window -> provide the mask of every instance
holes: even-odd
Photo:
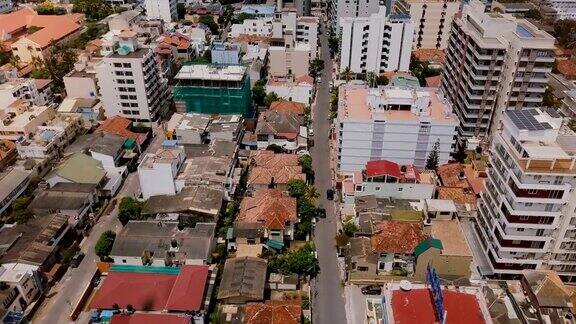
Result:
[[[526,230],[523,228],[517,228],[517,232],[523,232]]]
[[[127,263],[126,259],[122,259],[122,263]]]
[[[131,63],[124,63],[121,65],[125,68],[131,68]]]
[[[121,79],[117,79],[117,83],[121,84],[125,84],[125,80]]]
[[[131,76],[134,74],[130,71],[126,71],[125,73],[124,71],[124,75],[127,76]]]
[[[356,269],[359,271],[365,272],[368,271],[368,267],[364,266],[358,266]]]
[[[356,191],[361,191],[359,192],[363,191],[362,188],[362,186],[361,185],[357,185],[356,187]]]
[[[377,191],[380,191],[381,188],[379,187],[375,187],[376,192]]]
[[[399,189],[398,187],[398,192],[402,192],[403,190],[404,189],[400,187]]]
[[[137,96],[135,95],[129,95],[128,97],[130,98],[128,99],[135,100],[137,99]]]
[[[129,103],[123,102],[121,104],[122,107],[129,107]]]
[[[125,74],[121,71],[115,71],[115,75],[119,76],[123,76]]]
[[[528,189],[528,194],[529,194],[533,195],[537,193],[539,191],[536,189]]]
[[[129,91],[127,92],[135,92],[135,88],[130,87],[126,89]]]
[[[113,66],[116,67],[122,67],[122,64],[120,63],[113,63]]]
[[[534,204],[532,203],[525,203],[526,208],[527,207],[530,207]]]
[[[138,103],[130,103],[130,107],[138,107]]]
[[[120,99],[128,99],[128,96],[126,95],[120,95]]]
[[[127,79],[126,82],[128,84],[134,84],[134,80],[130,79]]]
[[[117,89],[121,92],[125,92],[126,90],[126,88],[124,87],[120,87]]]

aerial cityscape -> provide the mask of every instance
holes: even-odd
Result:
[[[0,324],[110,323],[123,324],[576,324],[576,0],[0,0]]]

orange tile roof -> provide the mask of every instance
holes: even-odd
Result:
[[[309,75],[302,75],[297,77],[296,77],[294,81],[296,84],[305,83],[312,85],[314,84],[314,78]]]
[[[437,187],[438,199],[446,199],[451,200],[458,204],[468,204],[475,205],[477,200],[477,196],[472,192],[471,192],[469,188],[455,187],[449,187],[441,186]]]
[[[429,87],[439,87],[441,82],[441,77],[439,74],[438,76],[434,76],[426,78],[425,77],[426,85]]]
[[[251,165],[258,167],[267,167],[265,168],[288,166],[299,166],[298,156],[294,154],[276,154],[272,151],[268,150],[258,150],[256,151],[251,151],[249,157],[249,161]]]
[[[7,140],[0,140],[0,161],[2,161],[8,158],[11,158],[16,152],[16,146],[14,142]]]
[[[384,253],[413,253],[415,247],[428,237],[423,232],[420,224],[412,222],[384,221],[376,225],[375,233],[371,236],[371,244],[373,252]]]
[[[10,34],[22,30],[22,31],[33,26],[42,28],[31,34],[26,34],[23,37],[37,44],[43,48],[49,46],[52,41],[58,41],[72,34],[77,31],[82,27],[83,15],[74,14],[72,15],[39,15],[33,10],[29,8],[24,8],[14,12],[0,15],[0,32],[3,34]]]
[[[253,42],[270,43],[271,39],[270,37],[266,36],[250,35],[246,34],[242,34],[235,38],[236,43],[237,42]]]
[[[413,53],[416,57],[418,60],[428,62],[434,62],[443,64],[445,61],[445,54],[443,50],[435,49],[419,49],[413,52]]]
[[[301,323],[301,312],[302,314],[301,306],[299,301],[274,301],[270,300],[263,303],[248,303],[245,307],[245,315],[244,324],[297,324]]]
[[[276,184],[285,184],[289,181],[293,179],[300,179],[305,180],[305,176],[302,172],[302,168],[299,166],[275,166],[271,167],[251,167],[248,179],[248,186],[256,184],[263,185],[269,185],[272,181]]]
[[[114,117],[107,119],[98,127],[97,131],[106,133],[113,134],[123,137],[132,139],[136,141],[140,145],[144,143],[146,139],[146,134],[139,133],[135,133],[130,131],[131,121],[125,118],[118,116],[114,116]]]
[[[569,60],[557,60],[557,68],[560,74],[562,74],[568,79],[576,79],[576,60],[572,59],[567,59]]]
[[[256,191],[253,197],[245,197],[242,201],[240,207],[240,212],[237,218],[237,222],[244,223],[262,223],[266,229],[273,230],[281,230],[285,228],[287,222],[294,222],[298,220],[297,211],[296,199],[289,196],[287,192],[277,189],[266,189]]]
[[[470,186],[466,178],[467,177],[461,177],[461,175],[465,175],[464,170],[465,168],[463,164],[459,163],[446,163],[448,164],[439,165],[437,168],[437,173],[441,181],[444,186],[455,187],[460,187],[465,188]]]
[[[271,110],[284,111],[290,111],[297,114],[301,115],[304,114],[304,110],[306,106],[304,103],[302,103],[291,101],[287,101],[283,100],[281,101],[277,101],[272,103],[269,109]]]

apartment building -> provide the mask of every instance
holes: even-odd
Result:
[[[368,17],[375,13],[379,12],[379,7],[385,5],[386,1],[382,0],[377,1],[363,0],[330,0],[328,3],[328,18],[332,23],[332,28],[338,35],[340,32],[340,23],[342,18]]]
[[[422,169],[430,152],[437,143],[440,163],[448,162],[450,153],[454,148],[454,143],[458,121],[456,116],[452,114],[451,108],[438,91],[432,88],[411,88],[387,87],[369,88],[365,86],[347,85],[339,88],[339,103],[336,130],[338,153],[338,169],[343,173],[362,171],[368,161],[384,159],[402,165],[413,165]]]
[[[460,10],[461,2],[456,0],[435,0],[431,1],[423,0],[399,0],[395,2],[395,12],[411,16],[415,26],[413,44],[414,49],[424,48],[427,49],[432,48],[441,49],[445,49],[447,45],[450,32],[450,28],[455,14]]]
[[[484,137],[488,136],[491,125],[497,125],[502,110],[537,107],[541,104],[543,95],[554,60],[554,38],[523,19],[516,19],[513,15],[483,12],[484,4],[476,0],[464,6],[462,15],[454,19],[446,52],[446,62],[441,83],[441,88],[452,105],[460,121],[459,138]]]
[[[20,78],[10,79],[0,85],[0,108],[4,109],[17,100],[21,99],[31,104],[40,106],[49,104],[52,100],[52,94],[49,87],[43,87],[39,89],[38,85],[42,86],[44,84],[43,80]]]
[[[96,66],[102,61],[102,57],[96,57],[82,52],[74,65],[74,69],[64,76],[63,79],[67,97],[72,98],[87,98],[94,99],[99,97],[99,88],[97,83]]]
[[[140,47],[136,40],[136,34],[132,31],[128,30],[120,33],[119,37],[105,43],[102,50],[104,56],[102,60],[96,67],[98,84],[104,105],[106,117],[121,116],[136,122],[143,122],[147,123],[154,122],[163,114],[168,107],[168,94],[166,82],[162,77],[156,63],[153,49]]]
[[[150,196],[161,195],[172,195],[176,194],[176,186],[174,181],[186,158],[184,147],[180,146],[161,147],[157,152],[146,154],[143,159],[138,168],[138,175],[140,182],[140,186],[143,198],[147,200]]]
[[[22,101],[17,101],[5,110],[0,110],[0,139],[5,139],[14,141],[21,137],[27,137],[35,133],[38,128],[55,117],[55,110],[46,106],[32,106]]]
[[[177,18],[177,0],[144,0],[144,7],[146,10],[146,17],[149,19],[160,19],[167,23],[174,22]]]
[[[486,266],[480,269],[483,274],[499,277],[517,276],[525,269],[549,269],[557,271],[565,280],[576,281],[576,246],[575,213],[576,197],[573,190],[576,185],[576,162],[574,142],[576,135],[562,126],[562,118],[555,110],[533,108],[531,109],[505,111],[502,118],[502,129],[494,136],[490,153],[490,166],[487,170],[487,177],[485,189],[478,204],[479,212],[477,219],[476,231],[488,261]]]
[[[385,7],[381,6],[379,12],[366,17],[342,18],[340,22],[341,30],[341,49],[340,72],[349,68],[354,74],[364,74],[372,72],[378,75],[388,71],[408,71],[410,62],[414,24],[408,15],[394,13],[387,16]]]
[[[553,8],[556,13],[555,18],[558,19],[576,19],[576,1],[572,0],[547,0],[543,2],[549,7]]]

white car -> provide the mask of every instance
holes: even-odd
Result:
[[[308,132],[309,137],[315,136],[314,135],[314,131],[311,127],[310,129],[309,127]]]

